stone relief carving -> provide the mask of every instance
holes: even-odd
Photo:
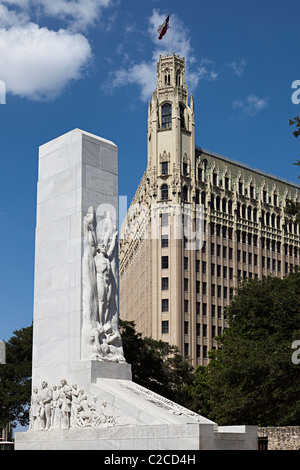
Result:
[[[82,333],[82,359],[118,362],[125,362],[121,338],[119,330],[118,305],[117,233],[112,221],[108,211],[97,220],[95,210],[91,206],[84,218],[84,249],[82,274],[83,282],[83,310]]]
[[[48,386],[47,382],[43,381],[40,392],[36,386],[33,390],[31,399],[30,418],[29,431],[52,430],[65,430],[77,428],[91,428],[115,426],[115,418],[109,413],[106,400],[99,402],[97,397],[88,398],[88,396],[83,389],[78,389],[77,384],[69,385],[65,379],[61,379],[60,385],[53,385],[52,388]]]

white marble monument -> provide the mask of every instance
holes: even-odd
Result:
[[[213,422],[132,382],[131,367],[125,361],[119,328],[117,231],[118,223],[118,162],[117,147],[112,142],[76,129],[40,147],[37,210],[33,338],[32,392],[29,431],[16,433],[16,450],[96,450],[221,449],[257,449],[257,428],[250,426],[220,428]]]

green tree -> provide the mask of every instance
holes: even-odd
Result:
[[[18,423],[23,426],[28,424],[29,413],[28,410],[31,393],[32,352],[32,326],[14,331],[14,334],[6,344],[6,364],[0,366],[0,428],[10,422],[14,424]]]
[[[132,380],[137,383],[163,396],[180,404],[184,405],[185,399],[185,395],[182,391],[183,385],[192,384],[194,376],[194,370],[189,361],[180,355],[177,347],[172,346],[165,342],[146,337],[142,338],[141,334],[136,332],[134,322],[124,321],[120,320],[120,328],[123,344],[125,360],[132,366]]]
[[[298,425],[300,421],[300,366],[292,362],[292,342],[300,339],[300,272],[294,272],[282,279],[274,277],[267,277],[260,280],[247,280],[242,283],[227,311],[229,327],[219,339],[220,349],[213,352],[207,370],[208,377],[206,378],[207,392],[211,409],[211,418],[220,424],[248,424],[270,426]]]
[[[194,376],[192,384],[183,386],[181,393],[183,397],[183,401],[185,406],[189,409],[207,418],[211,418],[213,416],[210,403],[210,399],[208,391],[208,386],[210,377],[207,366],[197,366],[195,370]]]
[[[300,203],[295,202],[290,200],[287,200],[286,210],[287,214],[291,217],[295,217],[296,221],[300,223]],[[293,125],[297,128],[296,129],[293,133],[293,134],[297,139],[300,134],[300,117],[296,116],[293,120],[289,119],[289,126]],[[293,164],[297,166],[300,166],[300,161],[298,158]]]

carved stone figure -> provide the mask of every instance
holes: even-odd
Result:
[[[117,232],[112,222],[109,212],[107,210],[97,221],[94,209],[90,207],[84,219],[84,244],[83,267],[83,311],[82,334],[82,359],[119,362],[125,362],[119,329],[118,308],[118,285],[117,254]]]
[[[43,381],[42,384],[41,396],[41,400],[40,405],[41,403],[40,415],[42,427],[44,429],[50,429],[51,421],[50,419],[51,415],[51,406],[50,404],[52,400],[52,389],[48,387],[48,386],[47,382]]]
[[[41,402],[41,398],[39,394],[38,393],[38,388],[34,387],[33,392],[31,399],[30,418],[30,423],[29,430],[35,430],[40,428],[40,416]]]
[[[40,394],[37,387],[33,387],[33,393],[31,398],[30,419],[29,431],[56,429],[66,430],[75,428],[102,427],[112,426],[116,424],[114,417],[107,411],[107,402],[101,402],[101,407],[99,406],[97,397],[92,397],[88,398],[88,396],[83,389],[78,389],[76,384],[69,386],[67,382],[64,378],[59,385],[54,385],[51,389],[47,383],[43,380]]]

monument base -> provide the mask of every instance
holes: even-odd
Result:
[[[78,414],[75,427],[67,429],[53,429],[54,420],[48,430],[30,430],[26,432],[17,432],[15,436],[15,450],[22,450],[195,450],[257,450],[258,443],[257,426],[247,426],[220,427],[215,423],[127,379],[107,377],[119,368],[122,374],[128,373],[128,364],[117,364],[105,365],[101,362],[99,367],[103,369],[103,374],[91,383],[88,393],[88,400],[90,404],[94,401],[102,404],[102,411],[86,413],[93,410],[93,406],[86,407],[81,403],[77,403]]]

